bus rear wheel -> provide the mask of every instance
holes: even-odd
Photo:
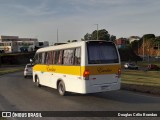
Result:
[[[63,81],[60,81],[58,85],[58,90],[59,94],[63,96],[66,95],[65,85]]]

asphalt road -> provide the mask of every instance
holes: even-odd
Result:
[[[45,87],[37,88],[39,87],[34,86],[33,81],[32,83],[32,78],[26,78],[28,79],[23,78],[23,74],[22,72],[19,72],[10,74],[0,76],[0,111],[160,111],[160,97],[146,94],[122,90],[102,93],[90,94],[86,95],[76,94],[70,94],[67,96],[60,96],[57,91],[57,90]],[[120,118],[108,118],[109,120],[120,119]],[[149,120],[152,119],[150,118],[144,118]],[[136,118],[128,118],[133,120]],[[82,118],[85,119],[91,119],[89,118]],[[75,120],[73,118],[67,118]],[[158,118],[151,118],[153,119],[157,119]],[[54,118],[57,119],[61,119],[59,118]],[[98,118],[93,118],[96,119],[100,119]],[[101,118],[101,119],[105,119],[106,120],[105,118]]]

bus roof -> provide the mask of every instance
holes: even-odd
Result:
[[[60,49],[69,48],[76,47],[80,46],[86,42],[95,41],[102,41],[109,42],[105,40],[88,40],[86,41],[82,41],[72,42],[64,44],[56,45],[43,48],[38,49],[37,52],[42,52],[47,51],[54,50],[58,49],[56,50]]]

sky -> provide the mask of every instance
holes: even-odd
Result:
[[[66,42],[69,40],[81,40],[86,33],[91,33],[97,29],[97,23],[98,25],[98,29],[105,29],[110,33],[108,34],[114,35],[118,38],[123,37],[138,36],[142,37],[145,34],[149,34],[151,33],[157,35],[155,36],[160,36],[160,0],[0,0],[0,35],[4,35],[15,36],[30,38],[38,38],[39,41],[49,41],[51,45],[57,41],[57,29],[58,31],[58,38],[59,42]]]

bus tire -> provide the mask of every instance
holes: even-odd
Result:
[[[35,84],[37,87],[41,87],[41,85],[40,85],[38,76],[36,76],[35,80],[36,78],[35,83]]]
[[[66,91],[64,82],[62,81],[61,80],[58,84],[58,88],[57,88],[59,93],[61,96],[65,96],[66,95]]]

